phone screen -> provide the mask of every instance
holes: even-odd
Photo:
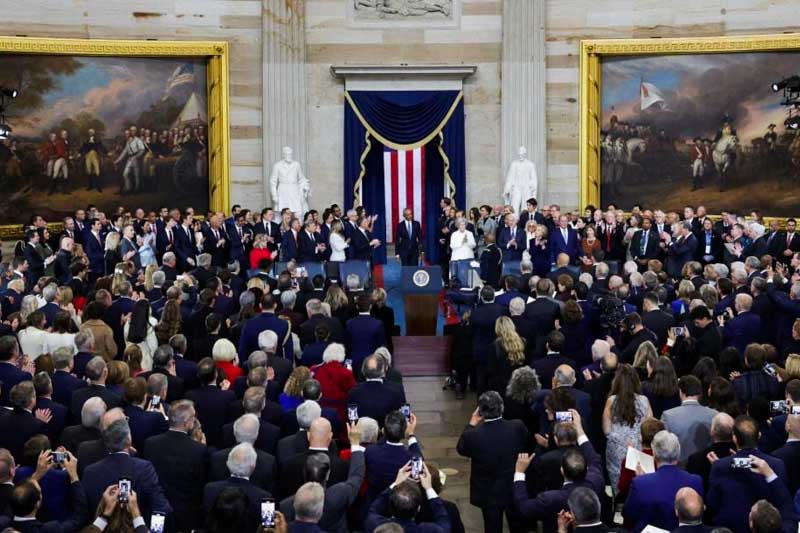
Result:
[[[351,422],[357,421],[359,417],[358,414],[358,409],[357,405],[348,405],[347,409],[347,413],[348,419]]]
[[[407,418],[405,419],[409,419],[411,415],[411,410],[410,405],[406,403],[401,406],[401,413]]]
[[[423,470],[422,458],[417,456],[412,458],[411,469],[411,479],[418,480]]]
[[[125,503],[129,501],[129,497],[131,489],[131,480],[127,478],[120,478],[118,482],[118,501]]]
[[[264,499],[261,504],[261,518],[262,526],[266,528],[275,527],[275,503],[273,499]]]
[[[155,512],[151,515],[150,528],[150,533],[163,533],[165,524],[165,515],[161,513]]]

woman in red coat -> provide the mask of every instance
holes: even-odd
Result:
[[[231,341],[223,338],[216,341],[213,346],[212,351],[212,356],[215,362],[215,366],[224,372],[227,380],[232,384],[239,377],[243,375],[243,370],[236,365],[237,356],[237,352],[236,348]]]
[[[355,379],[351,370],[343,365],[346,357],[344,345],[337,343],[330,343],[323,353],[323,363],[312,368],[312,376],[320,382],[322,396],[320,404],[323,406],[337,409],[341,420],[347,422],[346,411],[346,403],[349,392],[355,384]]]
[[[251,270],[256,270],[260,261],[264,259],[272,259],[272,253],[267,247],[266,234],[260,234],[255,236],[253,247],[249,257]]]

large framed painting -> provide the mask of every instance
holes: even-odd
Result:
[[[772,217],[800,216],[800,129],[800,99],[800,34],[787,35],[665,39],[595,40],[581,42],[580,75],[580,206],[614,203],[627,210],[636,204],[681,212],[684,205],[704,204],[709,213],[732,212],[747,214],[755,208]]]
[[[16,235],[32,213],[40,214],[49,222],[55,222],[92,203],[107,214],[118,206],[156,209],[160,206],[193,206],[198,213],[227,208],[229,201],[228,62],[227,42],[127,41],[0,37],[0,236]]]

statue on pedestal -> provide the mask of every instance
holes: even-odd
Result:
[[[504,204],[511,205],[518,216],[525,209],[526,201],[530,198],[535,198],[538,190],[538,179],[535,164],[527,158],[527,149],[521,146],[518,150],[518,159],[514,160],[510,163],[506,177],[503,193]]]
[[[292,159],[293,151],[289,146],[283,148],[283,154],[284,158],[273,165],[270,180],[270,191],[273,203],[273,209],[278,212],[284,208],[289,208],[297,218],[302,218],[308,210],[308,197],[310,193],[310,182],[303,174],[300,163]]]

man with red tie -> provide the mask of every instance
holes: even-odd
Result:
[[[783,237],[780,256],[782,256],[786,261],[786,258],[791,259],[794,253],[800,251],[800,236],[796,232],[796,221],[793,217],[786,220],[786,230]]]

